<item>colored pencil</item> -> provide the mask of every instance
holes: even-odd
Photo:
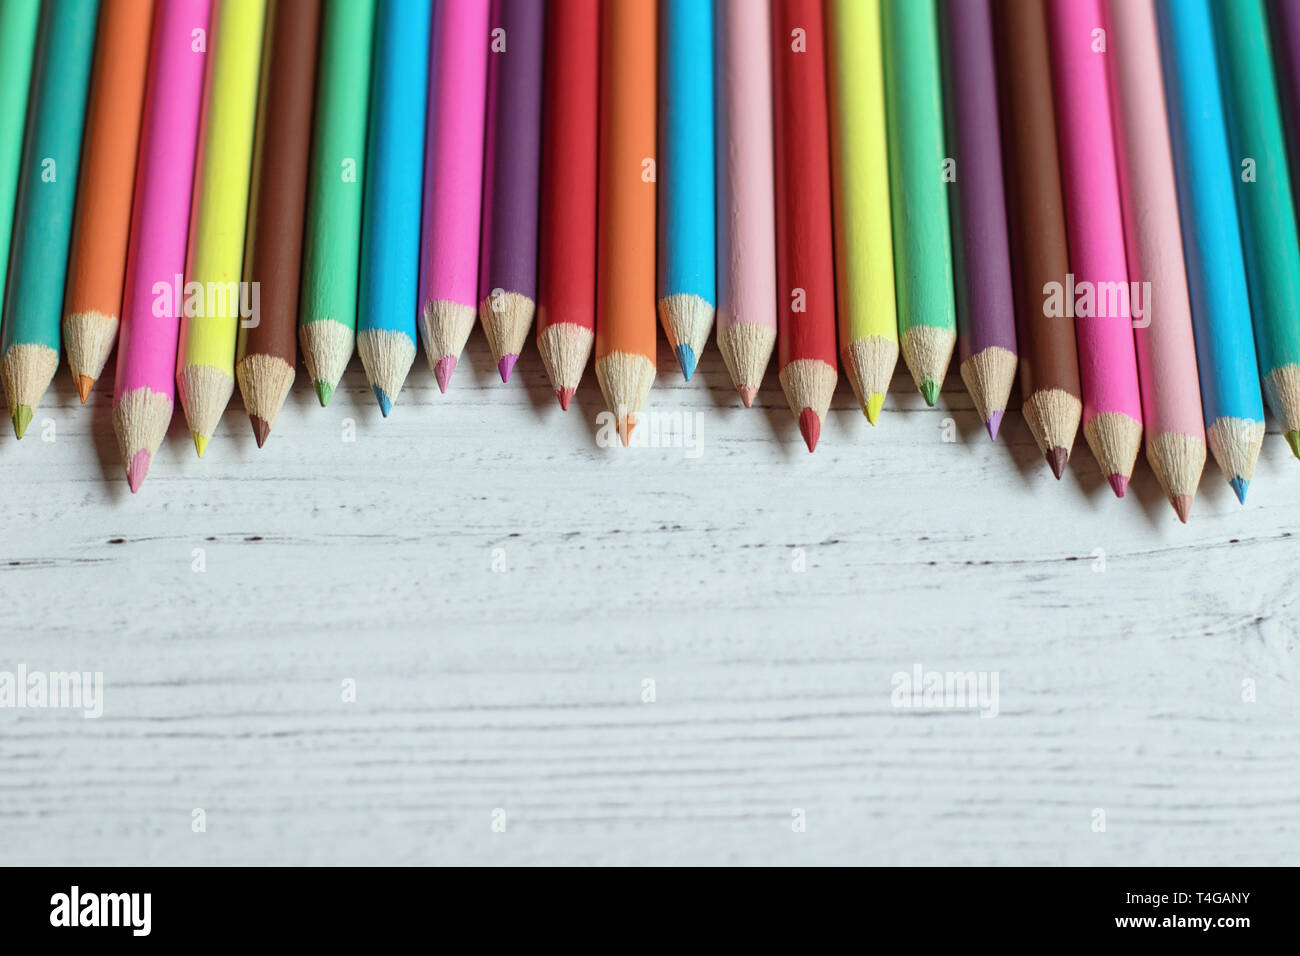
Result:
[[[779,378],[809,452],[815,450],[837,381],[831,173],[830,169],[825,37],[819,0],[774,0],[772,29],[774,90]]]
[[[654,170],[656,151],[656,90],[657,12],[654,0],[623,0],[602,8],[601,78],[596,351],[595,372],[609,411],[614,415],[622,442],[627,445],[654,380],[656,353],[655,283],[656,193]]]
[[[541,163],[541,193],[537,343],[550,383],[563,410],[567,409],[593,351],[595,319],[599,94],[600,0],[550,0],[545,53],[545,107]]]
[[[960,372],[976,410],[993,440],[997,436],[1017,370],[1017,347],[1010,265],[993,32],[989,0],[941,0],[946,88],[948,140],[955,163],[954,200],[951,205]]]
[[[934,406],[949,366],[956,341],[956,327],[948,198],[944,172],[946,154],[939,60],[939,41],[935,0],[883,0],[882,20],[884,37],[893,234],[901,352],[927,405]]]
[[[117,351],[113,406],[114,429],[131,491],[137,493],[164,437],[173,413],[179,321],[184,302],[179,286],[184,268],[207,47],[195,39],[206,36],[212,0],[167,0],[156,5],[135,182],[123,306]]]
[[[1001,114],[1004,140],[1004,179],[1008,203],[1023,414],[1039,448],[1058,480],[1062,477],[1083,414],[1074,323],[1069,315],[1046,315],[1044,290],[1051,284],[1064,285],[1069,268],[1045,10],[1041,0],[1002,0],[992,6],[1000,69]]]
[[[840,357],[859,403],[869,421],[875,425],[897,363],[899,350],[893,255],[883,62],[879,0],[836,0],[830,8],[828,30],[832,38],[832,143]]]
[[[770,16],[767,3],[753,4],[746,0],[720,0],[716,9],[716,141],[724,148],[715,148],[717,213],[717,342],[733,382],[747,408],[752,406],[776,344],[776,273]]]
[[[1116,496],[1124,497],[1142,440],[1142,416],[1133,331],[1128,306],[1128,278],[1123,225],[1116,168],[1106,60],[1095,47],[1104,40],[1104,22],[1099,0],[1049,0],[1048,16],[1064,194],[1072,280],[1057,298],[1066,309],[1074,307],[1084,404],[1082,424],[1090,448]]]
[[[479,299],[479,315],[502,381],[507,383],[532,324],[536,306],[539,160],[540,156],[545,0],[495,0],[492,19],[494,40],[489,60]]]
[[[234,369],[238,329],[253,302],[251,287],[241,287],[266,0],[223,0],[214,7],[198,164],[195,171],[186,275],[186,289],[198,289],[203,301],[187,302],[182,317],[176,372],[179,398],[198,454],[202,458],[235,388]]]
[[[1238,498],[1243,503],[1264,436],[1263,403],[1251,324],[1251,309],[1238,213],[1232,185],[1238,173],[1237,163],[1230,151],[1210,9],[1207,0],[1161,0],[1158,9],[1170,130],[1173,147],[1206,434],[1211,451]]]
[[[259,289],[259,312],[256,323],[241,323],[237,348],[236,377],[258,446],[262,448],[292,386],[296,366],[297,318],[304,217],[311,137],[312,109],[321,0],[270,0],[261,78],[244,277]]]
[[[14,212],[22,163],[23,140],[31,77],[31,71],[40,18],[40,0],[0,0],[0,308],[4,300]]]
[[[419,311],[426,355],[441,391],[445,392],[473,325],[478,301],[478,281],[487,75],[488,71],[490,7],[488,0],[444,0],[438,6],[431,74],[428,79],[429,115],[425,161],[421,256],[419,274]]]
[[[713,325],[716,301],[715,256],[714,125],[714,0],[662,0],[660,11],[660,122],[658,176],[659,213],[658,280],[658,313],[685,379],[690,380]]]
[[[148,63],[153,0],[103,0],[82,147],[83,160],[68,268],[68,282],[63,316],[62,335],[69,367],[83,405],[102,372],[116,339],[122,303],[137,151]]]
[[[1235,0],[1230,4],[1215,4],[1214,13],[1232,155],[1238,165],[1235,182],[1253,317],[1258,365],[1263,378],[1264,394],[1294,454],[1300,458],[1300,237],[1297,233],[1296,209],[1278,89],[1275,83],[1267,12],[1263,0]],[[1300,39],[1300,35],[1284,27],[1288,18],[1300,22],[1300,12],[1285,3],[1277,7],[1284,28],[1281,35]],[[1277,75],[1280,82],[1287,74],[1282,69]],[[1240,167],[1249,158],[1250,171]]]
[[[84,116],[93,59],[98,0],[62,0],[42,5],[42,9],[12,241],[10,268],[0,341],[0,376],[16,436],[21,439],[57,368],[61,342],[61,312],[75,204]]]
[[[302,267],[303,277],[299,337],[304,363],[322,407],[328,405],[352,355],[355,341],[370,80],[376,0],[325,3],[322,17],[309,193]]]
[[[1134,331],[1139,371],[1147,458],[1161,486],[1182,522],[1186,523],[1206,459],[1206,445],[1171,144],[1169,134],[1154,0],[1108,0],[1112,98],[1116,111],[1116,152],[1124,213],[1129,280],[1149,284],[1149,294],[1143,293],[1143,314]]]
[[[431,0],[380,0],[377,14],[369,122],[361,255],[357,346],[370,386],[386,418],[398,396],[416,354],[416,321],[420,268],[420,221],[423,148],[429,78]],[[444,11],[455,4],[443,3]]]

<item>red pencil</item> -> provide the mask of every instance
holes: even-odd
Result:
[[[828,114],[821,0],[773,0],[773,80],[774,84],[779,378],[809,450],[814,450],[836,385],[837,363]]]
[[[563,409],[567,409],[592,352],[595,318],[596,275],[600,18],[599,0],[551,0],[546,35],[539,264],[537,343],[552,386]]]

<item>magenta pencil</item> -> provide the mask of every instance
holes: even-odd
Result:
[[[1124,496],[1141,443],[1142,415],[1130,303],[1124,232],[1113,138],[1103,13],[1099,0],[1050,0],[1048,8],[1053,71],[1072,281],[1068,277],[1064,288],[1045,293],[1045,320],[1074,314],[1084,403],[1082,423],[1089,446],[1117,497]]]
[[[477,303],[487,75],[490,42],[509,42],[509,36],[493,38],[489,35],[490,0],[444,0],[436,6],[428,110],[420,279],[421,326],[426,354],[441,391],[445,391],[475,321]]]
[[[1180,519],[1185,524],[1207,456],[1190,302],[1185,268],[1172,148],[1168,129],[1157,21],[1154,0],[1108,0],[1110,56],[1118,166],[1126,232],[1127,258],[1131,283],[1143,283],[1141,316],[1135,311],[1134,331],[1141,388],[1147,459]]]
[[[716,10],[716,123],[717,341],[732,380],[747,408],[751,406],[767,369],[776,338],[775,224],[770,30],[768,4],[741,0],[719,0]]]
[[[211,0],[167,0],[156,5],[138,159],[113,400],[114,428],[132,493],[138,491],[168,428],[175,400],[175,368],[181,309],[190,206],[204,74],[205,46],[196,46],[196,38],[207,35]]]

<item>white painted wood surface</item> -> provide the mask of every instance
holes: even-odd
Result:
[[[1189,527],[1180,527],[1143,463],[1127,501],[1114,501],[1081,439],[1065,481],[1054,482],[1017,413],[990,444],[954,374],[937,410],[928,410],[900,373],[878,429],[869,428],[843,381],[816,455],[805,452],[772,372],[754,410],[742,409],[712,348],[688,385],[663,347],[653,408],[693,414],[701,450],[596,447],[600,398],[591,370],[572,410],[561,414],[531,349],[508,387],[501,385],[478,332],[446,397],[419,362],[390,421],[381,421],[356,362],[328,410],[318,408],[303,373],[266,449],[257,451],[237,396],[205,460],[197,461],[179,416],[140,496],[128,495],[111,432],[108,380],[82,410],[63,371],[24,442],[0,438],[3,646],[0,669],[103,671],[104,717],[63,710],[0,709],[0,863],[39,863],[1295,863],[1300,844],[1299,468],[1273,426],[1245,509],[1216,473],[1207,472]],[[893,707],[892,675],[924,670],[996,672],[999,715]],[[356,680],[357,702],[342,702],[343,680]],[[193,809],[204,809],[207,832],[192,832]]]

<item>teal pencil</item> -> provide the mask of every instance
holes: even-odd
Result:
[[[30,85],[32,61],[40,10],[40,0],[0,0],[0,306],[3,302],[22,149],[23,133]]]
[[[60,354],[62,305],[79,170],[82,133],[93,54],[99,0],[62,0],[43,4],[14,228],[10,283],[0,335],[0,376],[17,438],[22,437],[57,368]]]

